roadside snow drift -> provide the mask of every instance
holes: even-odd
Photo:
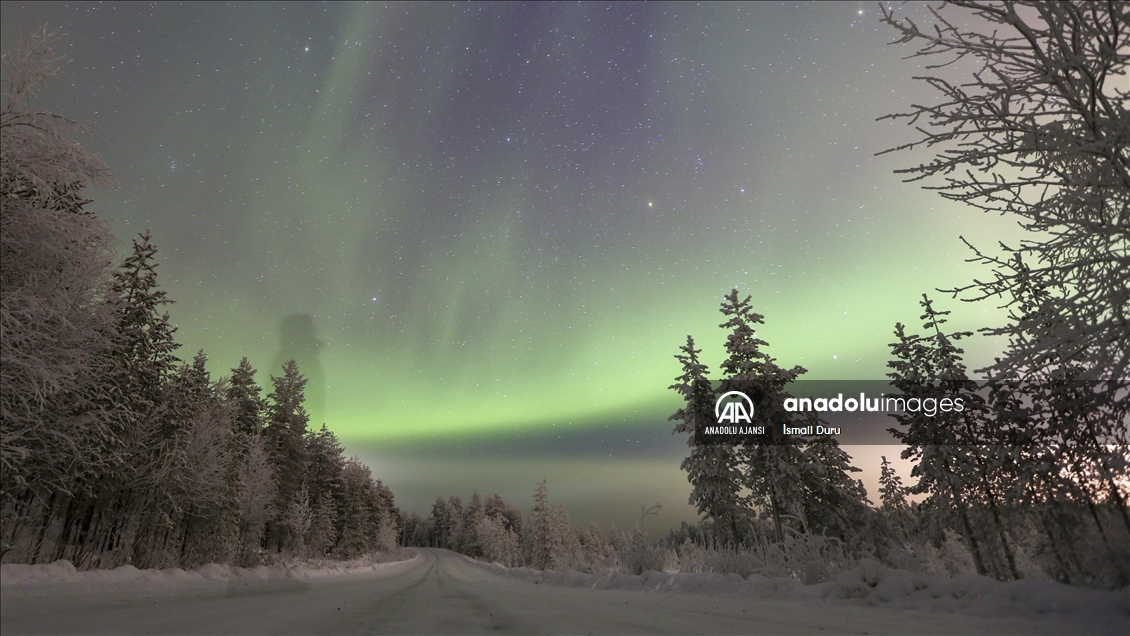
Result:
[[[40,583],[121,583],[141,581],[155,583],[162,583],[235,580],[277,581],[314,578],[370,572],[401,562],[419,557],[406,553],[398,560],[377,562],[367,557],[350,561],[288,565],[261,566],[246,568],[211,563],[189,571],[178,568],[142,570],[130,565],[107,570],[78,571],[70,561],[62,560],[47,564],[28,565],[22,564],[0,564],[0,586],[24,586]]]
[[[963,575],[951,579],[893,569],[865,558],[856,568],[843,572],[833,581],[806,586],[791,578],[769,578],[754,574],[744,579],[738,574],[644,572],[641,576],[624,573],[597,575],[566,571],[542,571],[525,568],[507,568],[497,563],[480,565],[502,575],[534,583],[598,589],[619,589],[655,592],[721,594],[780,600],[788,599],[823,604],[845,604],[998,617],[1060,615],[1108,616],[1130,620],[1130,590],[1108,591],[1084,589],[1047,581],[1027,580],[1003,582],[977,575]]]

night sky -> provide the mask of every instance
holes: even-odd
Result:
[[[928,157],[923,153],[874,154],[916,136],[905,124],[874,120],[932,96],[909,78],[923,71],[880,21],[874,3],[770,4],[226,4],[3,4],[3,48],[45,23],[68,34],[60,50],[71,62],[41,96],[45,108],[95,124],[103,141],[89,142],[114,170],[120,188],[89,192],[125,247],[135,233],[151,227],[185,359],[203,347],[217,376],[248,356],[265,385],[275,363],[294,356],[311,378],[311,409],[392,488],[403,508],[426,512],[437,495],[496,491],[527,508],[537,481],[547,477],[552,500],[566,504],[576,521],[635,526],[639,505],[664,504],[653,531],[694,517],[679,460],[688,451],[666,420],[679,401],[667,388],[680,370],[673,356],[689,332],[713,369],[722,361],[719,301],[733,286],[753,296],[772,353],[784,365],[803,364],[816,379],[883,379],[895,321],[917,324],[919,295],[986,275],[966,258],[959,234],[985,246],[1014,233],[1010,224],[949,203],[892,173]],[[1001,321],[994,305],[947,302],[956,327],[975,328]],[[855,447],[874,500],[879,450],[891,457],[898,449]],[[987,361],[1002,343],[973,341],[972,363]]]

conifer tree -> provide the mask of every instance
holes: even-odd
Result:
[[[461,553],[474,558],[483,556],[483,547],[478,540],[477,527],[479,523],[485,516],[483,503],[479,493],[475,491],[467,505],[463,508],[462,523],[463,535],[459,542]]]
[[[525,538],[527,562],[533,568],[545,570],[554,569],[565,554],[564,539],[561,535],[560,516],[548,503],[548,490],[545,479],[538,484],[534,497],[534,506],[526,525],[527,534]]]
[[[124,458],[123,470],[102,475],[100,490],[123,493],[114,505],[120,508],[107,516],[121,516],[132,520],[124,527],[115,532],[133,536],[132,562],[146,567],[165,566],[176,558],[170,512],[177,510],[175,477],[180,456],[181,433],[185,424],[184,413],[176,413],[169,382],[175,374],[180,361],[174,353],[180,346],[174,338],[175,331],[165,307],[172,302],[158,285],[156,256],[158,251],[148,230],[132,241],[132,250],[113,275],[112,288],[117,320],[115,340],[108,354],[114,369],[106,380],[114,392],[112,398],[126,416],[119,421],[116,441]]]
[[[136,417],[150,417],[161,403],[165,379],[171,374],[179,360],[174,353],[180,346],[174,339],[176,329],[170,322],[168,313],[162,308],[172,303],[165,291],[158,288],[157,279],[156,247],[151,240],[151,233],[147,230],[134,239],[132,252],[122,263],[113,276],[112,291],[118,300],[117,343],[114,354],[119,370],[118,388],[122,399]]]
[[[807,371],[801,366],[783,369],[763,349],[769,344],[757,336],[754,325],[764,324],[764,317],[752,311],[749,296],[741,300],[736,288],[724,297],[720,312],[728,319],[719,327],[729,330],[725,348],[727,357],[720,367],[723,375],[718,392],[740,391],[752,400],[757,422],[767,425],[769,442],[743,446],[739,452],[743,485],[750,490],[750,501],[772,519],[777,540],[783,539],[786,516],[803,524],[805,500],[801,487],[802,480],[801,467],[805,462],[798,440],[780,433],[782,424],[792,424],[793,416],[784,410],[784,401],[787,396],[786,386]]]
[[[377,521],[376,534],[376,549],[380,551],[388,551],[396,547],[402,521],[401,514],[395,503],[395,497],[390,488],[378,479],[373,483],[374,507]]]
[[[938,412],[931,417],[921,410],[892,414],[903,428],[892,429],[892,434],[907,445],[901,457],[918,461],[911,474],[919,479],[910,489],[911,493],[928,494],[929,508],[937,514],[952,514],[958,522],[979,574],[989,575],[983,543],[975,529],[977,522],[974,518],[976,494],[973,489],[977,479],[977,465],[982,464],[981,447],[984,443],[983,410],[980,406],[976,383],[968,377],[961,357],[963,350],[955,342],[972,334],[968,332],[945,334],[941,328],[948,313],[935,310],[925,293],[922,300],[924,329],[927,335],[908,334],[901,323],[896,324],[895,333],[899,341],[891,345],[895,359],[888,363],[892,385],[906,397],[923,399],[960,396],[964,405],[963,411]]]
[[[808,532],[837,537],[845,541],[850,539],[865,526],[867,516],[870,512],[866,491],[861,481],[852,477],[852,473],[862,472],[859,468],[851,464],[851,457],[839,445],[837,440],[829,434],[813,438],[803,447],[800,471],[802,482],[805,520],[803,525]]]
[[[191,418],[180,429],[184,441],[177,445],[176,489],[170,505],[181,514],[179,535],[180,553],[176,561],[183,566],[201,565],[210,562],[229,562],[237,555],[239,544],[238,464],[241,449],[233,431],[233,408],[223,399],[227,379],[211,384],[204,363],[206,358],[201,351],[192,364],[183,368],[188,378],[187,384],[198,397],[189,412]],[[204,382],[202,393],[195,392],[197,382]]]
[[[896,536],[900,538],[905,537],[910,529],[910,507],[906,499],[906,488],[902,483],[901,478],[895,471],[886,457],[882,456],[879,481],[881,509]]]
[[[682,365],[683,372],[669,388],[679,393],[685,399],[685,405],[668,419],[676,421],[673,432],[687,434],[690,453],[680,466],[685,471],[692,486],[689,502],[702,514],[730,533],[731,541],[737,543],[741,538],[740,523],[748,513],[741,495],[742,478],[735,449],[729,445],[695,445],[695,432],[697,428],[712,423],[715,393],[707,377],[708,367],[697,359],[701,349],[696,349],[693,337],[688,334],[686,344],[680,347],[681,354],[674,356]]]
[[[185,365],[176,356],[175,329],[165,308],[171,302],[157,283],[157,250],[148,231],[138,236],[116,270],[111,265],[113,239],[105,223],[87,209],[83,189],[90,184],[111,184],[105,164],[68,136],[85,126],[35,107],[35,86],[55,76],[58,59],[50,50],[57,36],[44,31],[22,40],[13,55],[4,54],[4,94],[0,112],[0,408],[0,538],[5,561],[69,560],[78,567],[191,567],[207,562],[264,563],[263,547],[309,552],[318,556],[340,542],[345,550],[393,547],[400,520],[392,492],[356,460],[343,464],[341,445],[326,427],[309,434],[303,403],[304,379],[291,361],[265,404],[246,357],[233,372],[232,381],[210,379],[203,350]],[[264,539],[264,524],[270,522],[275,532]]]
[[[380,482],[374,482],[370,469],[355,458],[349,458],[343,469],[342,476],[344,487],[343,505],[339,510],[341,528],[340,537],[334,551],[339,558],[353,558],[374,550],[386,550],[394,547],[398,530],[398,517],[391,491]]]
[[[266,405],[261,395],[262,391],[254,379],[256,371],[251,365],[246,357],[243,357],[238,366],[232,369],[232,373],[226,396],[235,409],[235,419],[237,431],[245,435],[256,435],[261,432],[263,425],[262,419],[266,409]]]
[[[302,483],[307,467],[307,458],[305,450],[308,417],[303,405],[303,392],[306,381],[294,361],[288,361],[283,368],[284,373],[281,377],[271,376],[274,389],[269,395],[267,424],[264,431],[274,452],[275,471],[278,482],[278,510],[285,511],[291,504]],[[276,523],[270,525],[268,540],[271,546],[278,550],[285,549],[286,531]]]
[[[305,479],[309,489],[312,504],[316,506],[325,500],[340,503],[343,487],[341,474],[346,461],[343,449],[335,434],[324,423],[319,430],[307,432],[304,442],[304,454],[306,458]]]
[[[881,456],[881,472],[879,480],[882,510],[892,513],[906,510],[908,506],[905,496],[905,489],[898,474],[894,471],[886,457]]]

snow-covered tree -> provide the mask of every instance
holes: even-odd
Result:
[[[254,553],[261,543],[264,525],[274,517],[276,512],[277,489],[271,451],[264,437],[256,435],[243,435],[245,449],[237,470],[237,510],[240,523],[240,537],[241,553],[248,555]]]
[[[1087,551],[1117,556],[1109,546],[1126,541],[1130,523],[1125,484],[1128,478],[1126,425],[1130,412],[1130,321],[1130,155],[1126,151],[1129,141],[1130,5],[1114,2],[986,2],[959,0],[932,11],[932,28],[925,29],[885,8],[883,20],[899,32],[899,42],[920,47],[911,58],[931,63],[923,79],[941,94],[938,102],[916,104],[909,112],[888,116],[912,121],[922,137],[895,150],[924,146],[938,150],[931,160],[901,171],[949,199],[1016,220],[1028,233],[1014,245],[1000,244],[997,251],[970,244],[974,262],[989,266],[993,274],[949,291],[968,300],[1001,299],[1010,312],[1006,324],[981,330],[989,336],[1005,336],[1009,347],[984,371],[991,381],[991,418],[1002,443],[1014,448],[1010,455],[984,448],[944,460],[970,466],[971,502],[989,516],[993,540],[969,551],[979,567],[993,568],[994,542],[1002,546],[1011,576],[1018,573],[1004,528],[1002,499],[1037,510],[1059,579],[1077,581],[1104,579],[1113,587],[1130,581],[1130,559],[1113,557],[1098,565],[1083,565]],[[1096,550],[1075,545],[1079,537],[1094,531],[1102,541]],[[1111,563],[1121,563],[1121,574],[1099,575]]]
[[[61,35],[45,29],[20,39],[12,51],[3,52],[4,76],[0,131],[0,363],[0,504],[8,506],[14,497],[30,495],[34,501],[73,489],[72,479],[104,470],[116,457],[90,451],[112,436],[107,420],[115,416],[106,400],[97,399],[108,365],[96,353],[110,346],[113,316],[107,303],[113,238],[106,223],[87,210],[83,189],[90,185],[112,185],[108,166],[71,136],[88,132],[86,125],[40,108],[35,94],[44,82],[57,76],[61,58],[53,51]],[[13,504],[21,510],[28,510],[25,504]]]
[[[886,457],[881,456],[881,471],[879,480],[880,488],[881,505],[883,510],[892,513],[906,510],[909,507],[905,496],[905,488],[902,484],[901,478],[891,466]]]
[[[545,479],[538,484],[534,497],[534,506],[524,526],[525,535],[523,539],[526,562],[529,566],[538,569],[553,569],[562,564],[572,551],[574,538],[566,511],[559,506],[550,506],[548,500],[548,490]]]
[[[335,435],[324,423],[319,430],[307,432],[304,442],[304,453],[306,460],[305,480],[309,490],[312,504],[316,507],[324,501],[333,501],[335,506],[341,500],[343,487],[342,480],[342,471],[346,461],[343,448]]]
[[[288,539],[284,542],[288,549],[299,555],[305,551],[305,538],[314,521],[314,511],[311,505],[307,486],[303,483],[298,490],[293,493],[287,506],[279,517],[280,524],[286,529]]]
[[[461,524],[462,534],[458,542],[460,553],[476,558],[483,556],[484,552],[483,546],[479,543],[477,527],[480,521],[485,517],[484,506],[479,493],[475,491],[467,505],[462,509],[462,520]]]
[[[519,535],[506,526],[504,519],[500,517],[481,516],[473,527],[476,537],[476,546],[481,552],[481,557],[488,562],[497,562],[509,567],[518,566],[522,560]]]
[[[113,276],[113,291],[118,305],[117,338],[112,354],[119,370],[115,380],[122,399],[136,418],[155,418],[159,407],[163,404],[165,381],[174,370],[179,360],[174,353],[180,346],[174,339],[176,327],[171,324],[168,313],[162,308],[172,303],[166,292],[158,287],[156,257],[158,250],[152,242],[151,233],[146,231],[133,240],[132,252],[123,261]]]
[[[483,507],[485,516],[497,520],[507,529],[521,536],[523,523],[521,511],[516,507],[503,499],[499,494],[493,493],[484,500]]]
[[[1039,280],[1053,291],[1041,302],[1040,313],[1055,320],[1055,338],[1026,338],[1026,327],[1016,317],[1006,325],[986,331],[1023,342],[989,368],[993,376],[1021,373],[1064,361],[1085,363],[1087,376],[1125,382],[1130,368],[1130,322],[1130,157],[1127,153],[1130,85],[1125,81],[1130,62],[1130,5],[1118,2],[987,2],[958,0],[932,10],[932,26],[928,30],[884,7],[884,21],[899,32],[899,42],[920,46],[912,58],[929,64],[924,80],[940,94],[938,103],[916,105],[908,112],[887,117],[911,121],[923,137],[894,150],[924,146],[939,149],[933,159],[902,171],[914,180],[938,177],[941,182],[930,186],[944,197],[1016,219],[1031,235],[993,256],[974,246],[974,261],[989,265],[995,274],[953,291],[972,293],[972,299],[1002,297],[1013,303],[1026,279]]]
[[[759,422],[768,427],[768,443],[748,444],[739,450],[743,486],[749,490],[751,503],[759,508],[773,521],[777,540],[782,540],[787,517],[803,524],[805,499],[801,485],[802,481],[801,467],[805,462],[799,440],[779,433],[782,424],[793,423],[794,415],[784,411],[784,400],[788,397],[786,386],[807,371],[802,367],[782,368],[764,350],[769,344],[756,335],[756,325],[764,324],[764,317],[752,311],[750,297],[740,298],[736,288],[724,297],[720,312],[728,319],[719,327],[729,330],[725,347],[727,357],[720,366],[723,375],[718,392],[740,391],[752,401]]]
[[[905,538],[910,529],[912,521],[910,506],[906,499],[907,488],[902,484],[901,478],[891,465],[886,457],[882,455],[881,460],[879,483],[880,487],[880,509],[886,520],[891,533],[897,538]]]
[[[192,418],[185,427],[184,440],[180,455],[183,462],[178,466],[176,503],[181,513],[181,557],[178,562],[184,566],[214,562],[228,562],[236,555],[239,546],[238,473],[237,463],[241,448],[233,433],[233,409],[222,399],[226,388],[226,379],[206,387],[209,391],[201,396]],[[201,353],[192,367],[195,374],[203,373],[206,382],[208,374],[203,368],[204,357]]]
[[[267,422],[264,432],[274,452],[275,470],[278,483],[278,507],[280,511],[286,510],[295,494],[301,486],[307,467],[307,459],[305,445],[308,417],[303,405],[303,392],[306,381],[294,361],[288,361],[283,368],[283,376],[271,376],[274,389],[268,396]],[[268,541],[274,549],[282,549],[284,529],[276,524],[271,524],[268,529]]]
[[[350,458],[345,464],[342,471],[343,490],[342,505],[338,511],[340,518],[340,537],[334,550],[335,555],[344,558],[352,558],[376,550],[388,550],[394,548],[399,530],[399,513],[396,509],[391,491],[379,481],[373,481],[370,469],[356,458]]]
[[[431,547],[433,533],[432,519],[413,512],[408,512],[402,516],[399,538],[400,545],[408,546]]]
[[[851,464],[851,457],[841,448],[834,437],[827,435],[814,438],[803,449],[799,471],[802,481],[804,508],[804,528],[809,532],[838,538],[848,541],[865,528],[866,520],[870,512],[866,491],[861,481],[852,477],[852,473],[862,472],[859,468]]]
[[[897,342],[891,344],[894,359],[888,363],[892,385],[908,399],[962,399],[963,410],[939,411],[932,415],[923,410],[891,414],[903,428],[892,429],[892,433],[907,445],[901,457],[918,461],[911,474],[919,480],[910,487],[910,492],[928,495],[928,510],[934,514],[939,530],[946,527],[947,517],[953,518],[961,535],[967,542],[979,574],[1002,577],[1018,577],[1011,547],[1005,531],[1000,509],[1004,493],[1000,461],[1006,447],[995,443],[1002,429],[996,425],[976,382],[969,378],[957,342],[969,336],[970,332],[945,333],[942,328],[949,312],[936,310],[928,297],[923,294],[921,318],[926,335],[907,333],[902,323],[896,325]]]
[[[391,491],[358,462],[344,463],[338,439],[325,427],[309,434],[303,405],[305,380],[291,361],[265,403],[245,357],[230,379],[210,380],[203,350],[185,365],[176,358],[175,330],[165,309],[171,301],[157,283],[157,249],[148,232],[137,237],[117,268],[111,267],[113,238],[99,217],[86,209],[85,186],[111,184],[105,164],[69,136],[85,126],[37,107],[35,88],[56,74],[55,35],[44,30],[4,54],[4,92],[0,118],[0,425],[0,536],[5,561],[68,559],[81,568],[133,564],[140,567],[189,567],[208,561],[264,562],[263,546],[301,552],[304,540],[311,554],[320,555],[340,544],[344,552],[394,547],[400,519]],[[273,522],[274,533],[264,537],[264,525]]]
[[[238,431],[244,434],[259,434],[263,426],[263,416],[266,410],[266,404],[261,395],[262,390],[256,382],[254,378],[256,371],[251,365],[246,357],[243,357],[237,367],[233,368],[226,397],[235,409],[235,418]]]
[[[374,518],[372,507],[372,488],[371,475],[367,467],[352,458],[343,468],[343,504],[339,511],[341,528],[340,537],[335,548],[335,554],[341,558],[356,558],[374,549],[377,518]]]
[[[668,419],[676,421],[673,432],[687,434],[690,453],[680,466],[685,471],[692,488],[688,503],[695,506],[698,512],[730,531],[733,543],[740,541],[742,520],[749,514],[741,495],[742,479],[737,454],[733,446],[724,444],[696,445],[695,432],[697,428],[714,422],[715,393],[707,377],[708,367],[699,361],[698,355],[702,349],[696,349],[693,337],[688,334],[686,343],[680,347],[680,353],[675,356],[682,366],[682,373],[669,388],[679,393],[686,403]]]

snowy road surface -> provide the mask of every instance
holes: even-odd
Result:
[[[148,582],[138,581],[93,584],[67,582],[4,586],[0,593],[0,630],[6,636],[18,634],[458,634],[470,633],[663,634],[805,634],[816,633],[905,634],[916,633],[1051,634],[1124,632],[1126,626],[1106,621],[1088,624],[1076,616],[1050,616],[1038,618],[992,618],[837,605],[822,605],[792,600],[777,601],[737,597],[577,588],[535,584],[504,577],[447,550],[421,549],[417,558],[360,574],[301,579]]]

